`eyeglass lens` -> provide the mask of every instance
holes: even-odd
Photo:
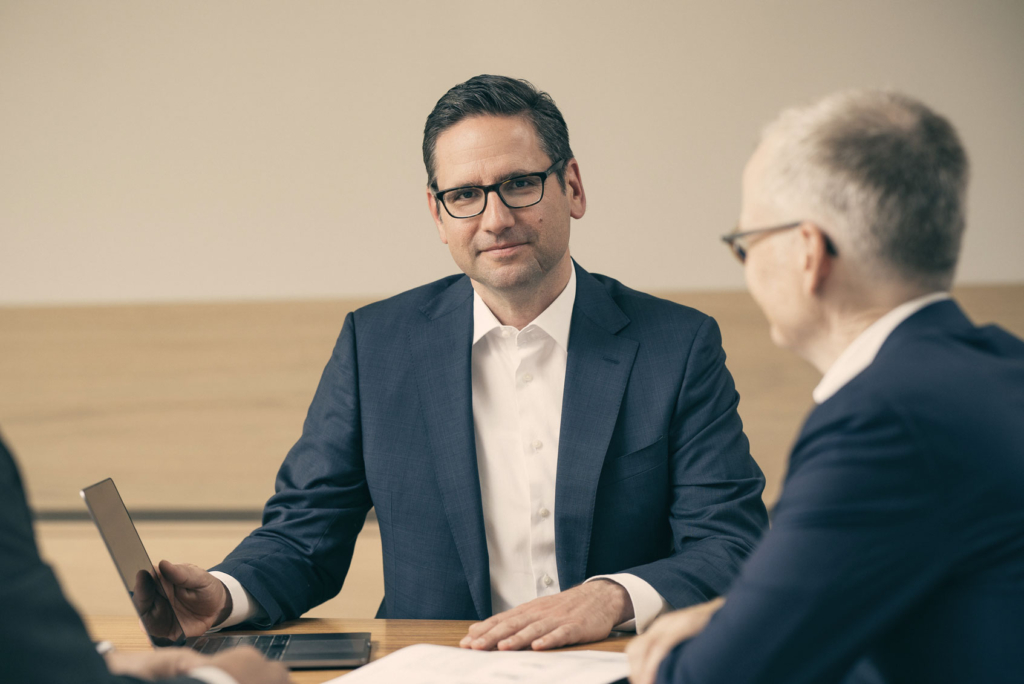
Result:
[[[540,175],[528,175],[507,180],[498,186],[497,190],[503,202],[510,208],[523,208],[538,203],[542,199],[544,190],[544,178]],[[480,213],[485,209],[486,195],[483,188],[475,187],[468,187],[448,191],[442,195],[442,200],[450,213],[457,218],[471,217]]]

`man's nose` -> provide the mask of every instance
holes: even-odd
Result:
[[[489,190],[485,209],[481,216],[481,228],[489,232],[498,233],[514,225],[515,223],[515,217],[511,209],[506,206],[499,195],[497,189]]]

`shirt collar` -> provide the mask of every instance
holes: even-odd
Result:
[[[891,310],[876,321],[855,338],[828,369],[811,395],[817,404],[824,403],[871,364],[882,346],[894,329],[913,314],[930,304],[951,298],[947,292],[935,292],[903,303]]]
[[[526,327],[534,326],[541,329],[567,352],[572,313],[576,294],[576,283],[575,266],[571,270],[569,282],[560,294],[543,312]],[[474,289],[474,328],[473,341],[474,345],[488,333],[503,326],[483,301],[479,294]]]

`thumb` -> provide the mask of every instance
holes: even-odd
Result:
[[[189,589],[201,589],[208,585],[212,577],[204,570],[192,564],[175,564],[163,559],[159,565],[160,574],[168,581],[177,586]]]

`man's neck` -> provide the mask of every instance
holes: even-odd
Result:
[[[831,306],[825,303],[819,329],[805,340],[800,354],[823,374],[831,367],[842,353],[867,329],[885,315],[902,304],[928,293],[903,288],[886,292],[876,291],[869,300],[856,302],[851,301]]]
[[[894,307],[874,307],[852,313],[832,317],[817,335],[808,340],[803,356],[823,374],[833,365],[836,360],[850,345],[857,337]]]
[[[512,326],[520,330],[527,326],[546,310],[563,291],[569,282],[573,267],[572,260],[568,256],[540,283],[531,287],[505,290],[494,290],[475,280],[470,280],[476,292],[502,325]]]

